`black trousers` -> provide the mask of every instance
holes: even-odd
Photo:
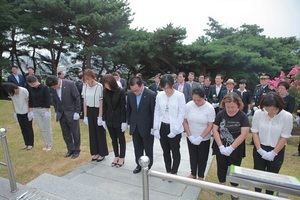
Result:
[[[196,176],[198,171],[198,177],[204,178],[204,175],[207,163],[209,153],[210,141],[211,140],[203,141],[199,144],[201,145],[195,145],[193,144],[187,139],[188,148],[190,157],[190,162],[191,174],[194,176]]]
[[[257,151],[255,146],[254,145],[253,151],[254,169],[264,171],[276,173],[278,173],[283,163],[284,157],[285,147],[279,152],[277,156],[276,155],[273,161],[268,161],[262,158],[262,157]],[[268,152],[268,151],[272,151],[274,148],[269,146],[261,145],[261,148]],[[274,191],[272,191],[266,190],[266,193],[269,194],[273,195]],[[257,192],[261,192],[262,189],[260,188],[255,188],[256,193]]]
[[[228,168],[228,166],[232,165],[232,164],[236,166],[240,166],[242,161],[242,156],[238,157],[229,156],[225,156],[221,154],[217,154],[216,156],[217,166],[217,174],[219,182],[222,183],[226,182],[226,176]],[[238,184],[230,182],[232,186],[237,186]]]
[[[34,134],[32,126],[32,121],[28,121],[27,113],[25,114],[17,114],[17,117],[19,125],[21,129],[22,134],[24,142],[26,146],[34,146]]]
[[[63,114],[59,121],[62,131],[63,138],[66,144],[68,151],[75,153],[79,153],[80,151],[80,145],[81,141],[80,130],[79,120],[75,120],[69,121],[64,114]]]
[[[160,133],[160,143],[163,150],[163,155],[165,164],[165,168],[167,172],[173,174],[177,174],[180,163],[181,157],[180,150],[180,146],[181,134],[176,135],[174,138],[170,138],[167,136],[170,132],[170,125],[168,124],[163,123],[161,124]],[[172,156],[171,158],[171,154],[172,152]]]
[[[135,156],[135,161],[138,166],[139,166],[139,162],[138,161],[140,157],[144,155],[144,151],[147,157],[149,157],[150,161],[149,166],[148,164],[149,169],[150,169],[153,163],[153,152],[154,136],[149,133],[147,136],[142,136],[142,135],[138,129],[139,128],[136,128],[132,136],[133,140]]]
[[[114,152],[115,157],[117,157],[124,158],[125,156],[126,145],[125,136],[125,132],[122,132],[121,127],[121,126],[116,128],[110,127],[108,127],[109,132],[112,142],[112,144]],[[119,150],[120,148],[120,152]]]
[[[97,122],[97,118],[99,114],[99,108],[93,107],[87,107],[87,113],[88,121],[89,133],[90,151],[91,155],[95,155],[99,154],[100,156],[104,156],[108,155],[108,150],[106,138],[106,130],[102,127],[104,126],[98,126]]]

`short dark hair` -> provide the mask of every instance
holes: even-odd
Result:
[[[210,79],[208,80],[212,81],[212,78],[209,76],[205,76],[204,79]]]
[[[12,65],[11,69],[12,68],[17,68],[17,69],[19,68],[15,65]]]
[[[179,72],[178,74],[179,75],[177,76],[182,75],[185,79],[186,75],[184,72]]]
[[[166,74],[162,76],[160,82],[160,86],[161,88],[165,88],[166,85],[170,85],[168,86],[173,87],[174,83],[174,79],[172,75],[170,74]]]
[[[58,77],[53,75],[49,75],[49,77],[48,75],[45,82],[48,87],[50,87],[54,86],[58,84]]]
[[[35,71],[34,67],[29,66],[27,69],[32,69],[35,73]]]
[[[223,81],[223,77],[224,78],[222,74],[218,74],[214,77],[220,76]]]
[[[287,91],[290,87],[290,84],[286,81],[280,81],[278,84],[278,88],[280,86],[284,86]]]
[[[197,95],[202,98],[205,98],[206,94],[205,95],[205,90],[201,87],[196,87],[198,88],[194,88],[192,92],[192,95]]]
[[[64,71],[60,71],[56,74],[58,74],[59,77],[63,72]]]
[[[18,86],[17,85],[13,83],[7,82],[8,83],[3,83],[2,86],[3,89],[9,96],[13,96],[15,93],[15,89],[18,89]]]
[[[33,75],[28,75],[26,78],[26,82],[29,83],[34,83],[38,81],[37,77]]]
[[[133,86],[137,84],[140,88],[142,86],[143,82],[141,78],[137,76],[130,78],[129,83],[130,86]]]
[[[195,73],[193,72],[189,72],[189,75],[191,75],[195,76]]]
[[[277,93],[275,92],[270,92],[268,93],[262,97],[260,104],[260,109],[264,109],[262,108],[271,106],[275,107],[279,109],[279,113],[284,107],[284,102],[283,98]]]

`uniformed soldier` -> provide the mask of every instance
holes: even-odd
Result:
[[[251,103],[252,101],[252,108],[254,113],[259,107],[260,102],[263,96],[267,94],[269,92],[275,92],[275,90],[268,85],[268,81],[270,80],[270,76],[269,75],[265,73],[261,73],[260,77],[260,84],[258,84],[255,88],[253,93],[253,97]]]
[[[252,114],[258,109],[259,109],[260,102],[263,96],[265,95],[269,92],[275,92],[275,90],[268,85],[269,79],[270,81],[270,76],[266,73],[261,73],[259,79],[260,77],[260,84],[257,85],[254,90],[252,100],[251,102],[252,110],[253,111]],[[254,144],[253,139],[248,143],[246,144],[252,145]]]

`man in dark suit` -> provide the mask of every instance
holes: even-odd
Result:
[[[46,78],[46,85],[49,87],[53,97],[53,101],[55,109],[56,115],[56,121],[59,120],[64,140],[67,146],[68,152],[63,156],[67,158],[71,156],[72,159],[76,159],[79,155],[80,151],[80,132],[79,121],[81,108],[80,95],[75,85],[72,81],[65,79],[60,79],[55,76],[51,75]]]
[[[138,173],[141,171],[141,167],[138,161],[141,156],[143,156],[144,150],[146,155],[150,158],[149,168],[151,168],[153,161],[153,146],[154,138],[151,134],[151,130],[153,127],[153,123],[155,102],[156,94],[152,91],[146,88],[143,83],[141,77],[132,77],[129,82],[131,90],[127,94],[127,117],[129,128],[129,132],[131,136],[132,134],[135,153],[135,159],[137,166],[133,171],[133,173]]]
[[[223,76],[221,74],[217,74],[215,78],[215,85],[212,85],[210,88],[208,99],[208,103],[209,101],[213,106],[215,109],[216,114],[218,113],[219,109],[220,95],[222,90],[225,90],[226,88],[223,84]]]
[[[16,66],[12,66],[11,69],[12,74],[9,75],[7,79],[7,81],[15,84],[21,87],[25,87],[26,86],[24,77],[22,76],[24,75],[18,74],[18,67]]]
[[[174,89],[178,90],[178,91],[183,93],[184,94],[186,103],[187,103],[192,100],[192,89],[189,83],[186,83],[185,80],[186,74],[183,72],[179,72],[177,78],[178,78],[178,82],[173,85]]]
[[[159,91],[163,91],[162,90],[159,85],[160,83],[160,75],[158,74],[154,76],[154,82],[155,83],[151,84],[152,85],[148,88],[156,93],[156,95]]]
[[[112,74],[115,78],[117,82],[117,83],[121,89],[122,87],[123,89],[126,93],[127,89],[127,81],[125,79],[121,78],[121,72],[117,70],[117,71],[112,73]]]

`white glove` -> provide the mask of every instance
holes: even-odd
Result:
[[[88,125],[88,118],[86,117],[84,117],[84,121],[83,119],[84,124]]]
[[[256,151],[262,156],[262,157],[266,155],[267,153],[267,151],[266,151],[261,148]]]
[[[128,129],[130,132],[130,125],[128,125]]]
[[[212,103],[212,106],[215,108],[219,107],[219,103]]]
[[[160,139],[160,134],[158,129],[151,129],[151,132],[150,132],[152,136],[153,134],[156,139]]]
[[[102,125],[105,130],[107,128],[106,123],[105,121],[102,121]]]
[[[46,111],[44,115],[45,117],[50,118],[51,116],[51,112],[50,111]]]
[[[197,145],[201,145],[200,144],[203,140],[204,139],[200,136],[197,137],[197,139],[196,137],[194,142],[196,142],[193,144]]]
[[[296,122],[299,126],[300,124],[300,117],[298,115],[296,118]]]
[[[254,112],[259,109],[257,108],[259,107],[254,106],[253,108]]]
[[[173,138],[177,135],[175,133],[171,132],[167,135],[169,138]]]
[[[231,154],[234,150],[234,149],[231,145],[225,148],[225,150],[227,153],[229,157]]]
[[[98,126],[102,126],[103,125],[102,121],[102,117],[97,117],[97,122]]]
[[[277,154],[272,150],[272,151],[267,152],[263,157],[262,155],[262,158],[269,161],[273,161],[276,155],[277,157]]]
[[[247,114],[247,116],[250,116],[251,114],[251,109],[248,109]]]
[[[73,115],[73,120],[79,120],[80,116],[78,112],[77,114],[76,111]]]
[[[123,132],[125,132],[127,127],[127,124],[126,123],[122,123],[121,126],[122,133]]]
[[[28,111],[27,118],[28,116],[28,121],[32,121],[34,118],[34,114],[31,110],[29,113]]]
[[[223,145],[219,146],[220,153],[223,155],[228,156],[230,155],[228,154],[225,147],[223,146],[225,145]]]
[[[17,119],[17,115],[14,111],[14,119],[18,120]]]
[[[195,141],[195,137],[193,135],[191,135],[189,136],[188,137],[189,140],[193,145]]]

